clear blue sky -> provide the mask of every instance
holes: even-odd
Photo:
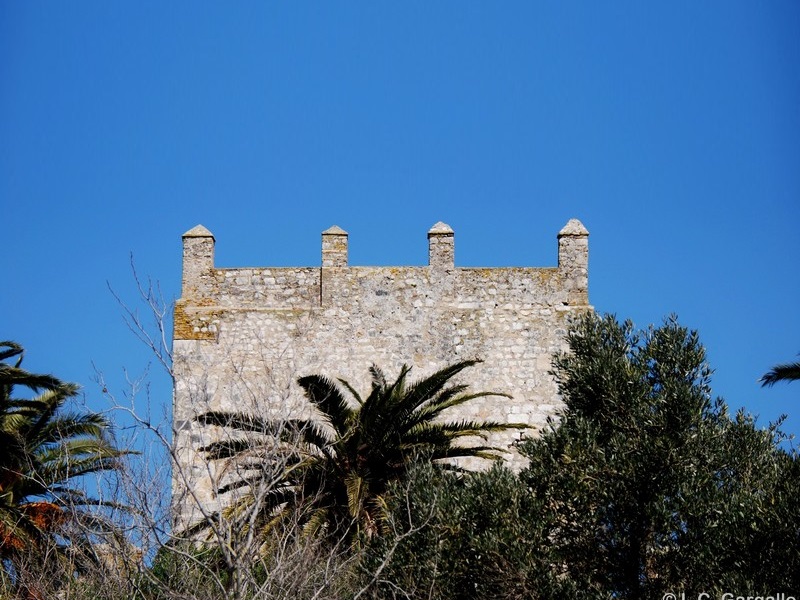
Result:
[[[0,7],[0,211],[3,235],[0,336],[26,345],[26,367],[83,384],[90,407],[104,407],[93,379],[92,361],[121,392],[123,367],[139,374],[148,357],[126,330],[106,282],[133,300],[128,260],[132,251],[140,272],[160,281],[168,298],[180,294],[180,234],[201,222],[216,234],[219,266],[319,265],[321,231],[335,223],[350,232],[350,264],[426,264],[426,229],[441,219],[456,230],[457,266],[556,265],[556,232],[574,216],[590,230],[590,299],[598,311],[616,313],[644,326],[674,311],[685,325],[698,329],[708,349],[716,393],[767,421],[788,412],[787,430],[800,433],[800,383],[762,390],[756,380],[774,363],[796,359],[800,348],[800,2],[706,2],[283,2],[1,2]],[[152,371],[154,401],[168,405],[170,392],[164,376]]]

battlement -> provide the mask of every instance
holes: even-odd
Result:
[[[368,367],[375,362],[391,377],[405,364],[413,365],[416,376],[423,376],[461,359],[481,358],[484,363],[464,376],[474,390],[510,392],[514,399],[482,398],[455,409],[447,418],[491,420],[528,424],[528,432],[501,432],[489,440],[493,445],[510,448],[521,435],[533,435],[562,405],[550,372],[552,355],[566,348],[564,340],[570,317],[592,309],[588,298],[588,231],[574,218],[558,234],[558,266],[550,267],[463,268],[455,266],[455,233],[441,221],[428,230],[428,266],[349,266],[347,232],[335,226],[323,232],[320,267],[217,268],[214,263],[215,238],[210,231],[199,225],[183,235],[182,295],[175,307],[173,356],[175,381],[174,417],[176,457],[193,473],[187,481],[175,481],[173,504],[182,521],[189,522],[198,503],[214,506],[219,474],[195,450],[209,441],[207,432],[191,418],[206,410],[265,411],[273,417],[296,417],[310,410],[295,380],[315,372],[345,379],[362,391],[369,390]],[[514,466],[521,460],[511,448],[507,457]],[[190,501],[186,493],[191,488],[196,497]]]
[[[588,231],[574,218],[558,233],[558,267],[474,268],[454,267],[454,231],[441,221],[428,231],[429,263],[426,267],[357,267],[348,265],[348,233],[335,225],[322,233],[322,267],[215,268],[214,263],[215,237],[200,224],[183,235],[183,274],[182,297],[177,305],[182,309],[176,321],[175,339],[210,339],[219,324],[213,308],[265,309],[327,307],[342,305],[363,307],[376,301],[413,308],[443,306],[466,309],[492,305],[499,310],[538,306],[588,306]]]

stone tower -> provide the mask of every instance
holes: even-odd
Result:
[[[561,407],[556,387],[549,373],[553,353],[564,349],[569,317],[591,310],[588,298],[588,231],[574,218],[558,233],[558,267],[468,268],[454,266],[454,231],[440,221],[428,231],[429,265],[406,267],[360,267],[348,265],[348,233],[335,226],[323,232],[321,266],[288,268],[217,268],[214,263],[215,236],[200,224],[183,235],[182,297],[176,302],[174,320],[174,442],[177,464],[173,486],[173,505],[177,526],[194,521],[199,507],[214,511],[220,504],[214,490],[225,477],[224,468],[206,462],[196,449],[210,442],[216,433],[192,420],[196,415],[209,410],[251,411],[272,417],[304,417],[311,411],[295,381],[297,377],[318,372],[348,381],[359,390],[369,391],[368,367],[375,362],[392,378],[405,362],[413,366],[412,379],[425,376],[453,362],[469,358],[481,358],[484,362],[461,375],[473,391],[503,391],[514,398],[485,397],[452,410],[449,419],[485,419],[528,424],[528,431],[505,431],[489,441],[496,446],[509,448],[508,459],[515,466],[522,461],[511,448],[521,435],[532,435]]]

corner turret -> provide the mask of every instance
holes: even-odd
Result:
[[[205,296],[208,287],[209,280],[214,268],[214,257],[215,239],[212,233],[202,225],[198,225],[182,235],[183,247],[183,259],[182,298]]]
[[[589,232],[578,219],[571,219],[558,234],[558,267],[563,277],[567,295],[567,303],[571,306],[585,306],[589,305],[588,294],[588,242]]]

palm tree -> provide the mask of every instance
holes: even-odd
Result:
[[[307,534],[322,534],[332,540],[357,540],[386,532],[387,496],[391,483],[405,478],[414,460],[429,460],[443,469],[461,470],[452,459],[476,457],[492,460],[500,458],[497,449],[483,444],[454,443],[463,438],[486,437],[487,433],[522,427],[515,424],[467,421],[446,422],[440,418],[446,410],[484,396],[510,396],[494,392],[467,393],[468,386],[448,384],[454,376],[480,361],[471,360],[453,364],[420,381],[408,383],[409,366],[403,366],[397,379],[389,384],[379,367],[371,367],[372,390],[364,400],[347,381],[339,379],[337,383],[320,374],[302,377],[297,381],[318,413],[318,418],[279,420],[238,413],[208,412],[197,417],[200,423],[230,428],[236,435],[201,448],[210,460],[231,460],[238,470],[236,478],[219,489],[220,494],[239,490],[235,500],[221,516],[233,521],[233,528],[256,532],[260,540],[289,518],[296,519]],[[195,532],[207,526],[201,522]]]
[[[65,402],[79,393],[76,385],[62,382],[51,375],[32,374],[20,368],[24,348],[13,342],[0,342],[0,467],[0,573],[5,584],[25,588],[25,563],[52,550],[57,550],[52,556],[64,557],[69,553],[74,559],[81,547],[87,548],[89,527],[95,532],[106,523],[96,510],[98,502],[73,485],[74,480],[82,475],[117,468],[118,458],[126,452],[117,449],[108,436],[109,425],[105,418],[95,413],[63,413]],[[26,388],[36,396],[22,399],[14,394],[17,387]],[[56,563],[44,564],[40,562],[35,567],[40,571],[57,571]],[[13,365],[5,362],[15,357]]]
[[[780,381],[793,381],[800,380],[800,362],[793,362],[795,363],[779,364],[774,367],[760,379],[762,386],[771,386]]]

